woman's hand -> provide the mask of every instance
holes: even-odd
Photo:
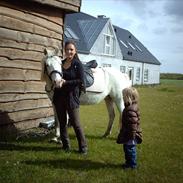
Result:
[[[56,89],[57,88],[61,88],[66,81],[67,80],[62,79],[60,80],[55,82]]]
[[[66,81],[67,80],[61,79],[60,84],[59,88],[60,87],[61,88],[64,84]]]

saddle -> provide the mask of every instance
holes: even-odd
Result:
[[[96,61],[97,60],[92,60],[90,61],[85,64],[83,64],[84,72],[84,76],[85,84],[86,88],[91,86],[91,84],[92,86],[94,82],[94,78],[93,73],[91,69],[92,68],[96,68],[98,65]]]

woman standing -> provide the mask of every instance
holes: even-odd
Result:
[[[79,106],[80,104],[79,97],[82,89],[85,93],[84,73],[82,64],[79,59],[77,53],[76,45],[73,41],[69,41],[65,43],[65,52],[66,58],[62,61],[63,79],[61,84],[61,88],[55,88],[54,93],[53,102],[55,106],[59,121],[60,125],[60,133],[61,139],[63,146],[62,148],[67,151],[71,150],[70,149],[70,142],[67,130],[67,112],[69,116],[69,119],[73,127],[78,141],[79,149],[79,153],[86,154],[87,154],[87,145],[86,141],[85,136],[81,127],[80,123]]]

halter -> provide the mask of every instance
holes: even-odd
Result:
[[[51,75],[54,73],[58,73],[62,78],[63,76],[64,75],[60,72],[56,70],[54,70],[48,75],[51,80]]]
[[[49,75],[47,71],[47,74],[48,76],[51,81],[52,81],[52,78],[51,77],[53,73],[57,73],[58,74],[62,77],[63,77],[63,74],[60,72],[56,70],[55,70],[51,71],[51,72]],[[45,66],[44,72],[46,73],[47,70],[46,63]],[[53,57],[53,56],[52,55],[52,57]]]

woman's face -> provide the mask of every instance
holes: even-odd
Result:
[[[65,49],[65,53],[67,58],[72,59],[73,59],[73,58],[76,53],[76,49],[74,45],[72,44],[68,44]]]

